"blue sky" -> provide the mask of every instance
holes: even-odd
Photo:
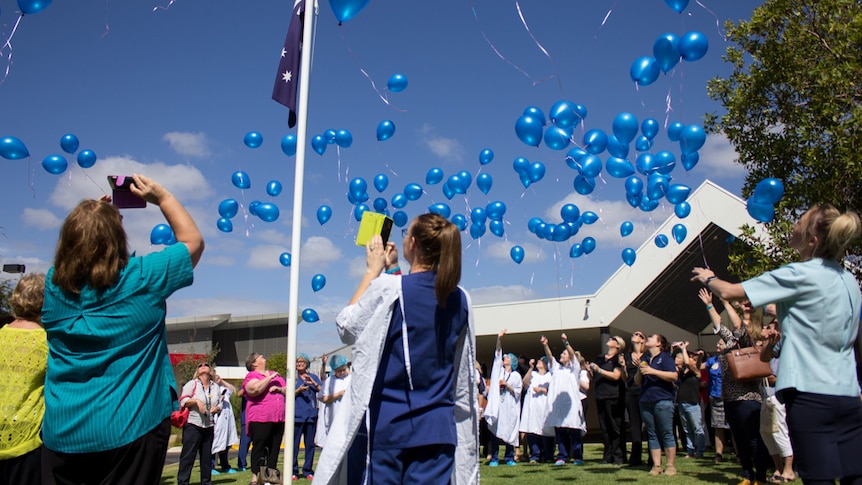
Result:
[[[352,242],[358,226],[346,194],[352,177],[367,179],[369,197],[390,199],[410,183],[420,183],[426,192],[404,209],[411,219],[438,201],[469,217],[470,209],[500,200],[507,205],[503,238],[487,233],[475,241],[465,231],[463,282],[477,303],[592,294],[621,264],[621,249],[643,245],[674,208],[665,200],[649,214],[627,205],[623,180],[602,173],[592,194],[583,197],[572,190],[576,172],[564,163],[566,151],[527,146],[516,137],[514,124],[528,105],[547,110],[562,98],[584,105],[589,114],[573,136],[579,143],[585,130],[599,128],[610,134],[614,117],[621,111],[665,123],[667,104],[672,108],[667,121],[701,125],[703,113],[721,109],[706,97],[706,80],[730,71],[720,58],[726,47],[719,24],[748,17],[757,3],[699,0],[678,15],[662,1],[458,1],[416,2],[373,0],[354,18],[339,27],[327,2],[320,2],[310,86],[309,137],[330,129],[351,131],[352,147],[307,153],[303,216],[300,308],[316,308],[322,322],[299,325],[299,350],[317,354],[338,346],[333,317],[348,300],[364,268],[364,252]],[[269,99],[293,2],[175,0],[168,10],[152,9],[169,1],[56,2],[42,12],[22,18],[14,37],[8,76],[0,87],[0,137],[16,136],[26,143],[32,157],[20,161],[0,160],[3,176],[0,257],[3,263],[26,263],[29,271],[45,271],[50,266],[60,222],[77,201],[109,192],[105,175],[140,172],[159,180],[189,208],[206,238],[207,247],[192,287],[179,292],[169,300],[170,317],[226,313],[241,315],[288,311],[289,269],[279,265],[278,255],[290,249],[295,158],[283,155],[279,140],[288,133],[286,108]],[[634,86],[628,67],[638,57],[652,54],[653,41],[664,32],[682,33],[698,30],[709,39],[709,51],[702,60],[681,63],[650,86]],[[699,164],[687,173],[677,162],[672,182],[695,188],[708,177],[738,195],[744,174],[725,139],[711,135],[701,150]],[[541,240],[527,230],[527,221],[534,216],[560,223],[559,208],[567,202],[597,213],[601,219],[564,243]],[[40,166],[45,156],[62,153],[58,141],[69,132],[99,156],[96,165],[84,170],[68,154],[69,170],[53,176]],[[150,229],[163,221],[157,208],[124,211],[127,233],[139,255],[161,248],[149,244]],[[439,185],[425,185],[425,173],[436,166],[448,176],[466,169],[474,178],[468,192],[447,201]],[[546,164],[545,178],[525,189],[511,165],[517,156]],[[234,197],[242,206],[230,234],[216,229],[219,201]],[[269,224],[247,213],[251,201],[274,202],[280,209],[280,218]],[[5,40],[18,18],[15,0],[0,0],[0,32]],[[590,255],[570,259],[569,248],[589,235],[597,239],[597,249]],[[394,72],[406,75],[410,86],[401,93],[386,92],[386,81]],[[651,151],[670,150],[679,160],[680,148],[661,130]],[[374,131],[381,120],[391,120],[397,128],[393,138],[378,142]],[[251,178],[251,188],[243,191],[231,185],[231,173],[243,169]],[[487,196],[475,187],[479,171],[492,175],[494,184]],[[243,136],[251,130],[263,134],[263,144],[255,150],[243,145]],[[332,220],[320,226],[314,212],[323,203],[333,208]],[[264,192],[269,180],[280,180],[285,190],[275,198]],[[372,179],[382,172],[390,181],[382,195],[373,188]],[[508,253],[514,244],[525,248],[524,262],[515,265]],[[319,273],[327,277],[326,287],[313,293],[310,278]],[[478,153],[488,147],[496,153],[493,162],[480,166]],[[622,239],[618,228],[624,220],[635,224],[633,234]]]

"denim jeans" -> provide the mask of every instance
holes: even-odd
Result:
[[[643,422],[647,431],[648,443],[649,449],[660,449],[662,445],[666,448],[676,448],[676,443],[673,428],[674,404],[672,400],[662,400],[655,402],[640,402],[640,409]]]
[[[679,403],[679,411],[680,417],[687,439],[687,450],[689,455],[702,456],[704,452],[706,443],[701,409],[699,404],[685,403]]]

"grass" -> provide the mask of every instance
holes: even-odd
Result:
[[[567,483],[574,480],[583,485],[605,485],[609,483],[652,483],[665,485],[710,484],[736,484],[740,479],[741,468],[734,460],[734,455],[726,456],[726,462],[719,464],[712,464],[712,455],[708,454],[706,459],[687,459],[680,457],[675,464],[679,474],[672,477],[663,476],[651,477],[647,475],[648,470],[646,466],[631,468],[600,464],[602,457],[602,446],[598,444],[585,444],[585,466],[541,464],[535,465],[524,463],[511,467],[503,465],[495,468],[488,467],[483,460],[480,472],[482,485],[518,484],[538,485]],[[213,475],[212,480],[214,485],[248,484],[252,478],[250,470],[233,474]],[[174,464],[164,468],[161,485],[175,485],[178,466]],[[199,484],[200,476],[197,463],[192,473],[191,484]],[[279,469],[283,471],[283,455],[280,455]],[[284,483],[292,483],[288,474]],[[311,483],[302,478],[297,483]],[[230,460],[235,465],[235,457]]]

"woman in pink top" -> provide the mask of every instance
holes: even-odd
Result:
[[[285,408],[285,381],[276,371],[266,370],[266,360],[263,355],[251,353],[246,360],[246,367],[249,372],[243,382],[242,387],[247,397],[246,414],[247,430],[253,444],[251,468],[253,473],[251,484],[256,485],[259,471],[262,465],[271,468],[277,468],[277,461],[284,430]]]

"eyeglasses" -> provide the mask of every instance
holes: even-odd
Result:
[[[198,368],[205,367],[203,366],[209,367],[209,364],[205,362],[201,362],[203,363],[199,363]]]
[[[408,228],[404,228],[401,230],[402,238],[406,238],[408,236],[409,232],[408,233]]]

